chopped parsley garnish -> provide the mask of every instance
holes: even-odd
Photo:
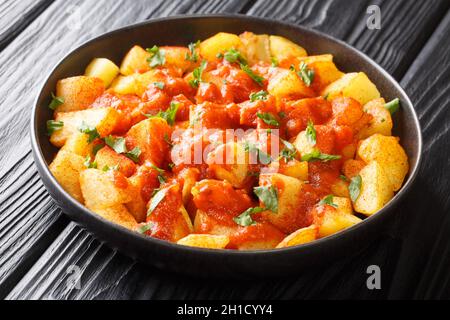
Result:
[[[286,113],[282,111],[278,113],[279,117],[282,119],[284,119],[286,117]]]
[[[167,133],[165,133],[163,137],[164,141],[168,144],[171,149],[173,146],[172,142],[171,142],[169,137]]]
[[[385,104],[385,108],[389,111],[391,115],[395,113],[399,109],[400,105],[400,100],[397,98]]]
[[[233,48],[232,48],[227,51],[223,54],[224,59],[231,63],[234,63],[238,62],[241,64],[247,65],[247,61],[246,60],[241,54],[239,51]]]
[[[51,93],[52,100],[48,106],[51,110],[55,110],[58,106],[64,104],[64,100],[65,101],[63,97],[59,97],[54,95],[54,93]]]
[[[85,159],[84,164],[87,168],[92,168],[97,169],[97,162],[95,161],[91,162],[91,158],[89,154]]]
[[[154,223],[153,222],[149,222],[145,224],[144,224],[140,226],[139,226],[137,231],[142,234],[144,234],[149,231],[153,229],[154,225]]]
[[[298,74],[306,85],[307,86],[309,87],[312,83],[315,75],[314,70],[308,68],[308,67],[305,62],[301,62],[299,66],[300,70],[297,72]]]
[[[150,167],[155,170],[158,171],[158,180],[160,183],[161,184],[165,183],[167,180],[165,176],[164,177],[165,172],[166,171],[162,169],[152,164],[151,163]]]
[[[275,187],[271,186],[265,187],[267,186],[259,186],[261,187],[256,187],[254,188],[254,192],[262,203],[264,203],[265,208],[275,213],[278,213],[278,196]]]
[[[245,152],[250,153],[256,153],[256,154],[258,158],[261,163],[266,165],[270,163],[272,160],[272,158],[266,153],[262,151],[254,145],[246,141],[244,145],[244,148]]]
[[[285,140],[281,139],[281,140],[286,147],[280,153],[280,157],[285,159],[286,162],[288,162],[294,159],[297,152],[296,148],[289,142]]]
[[[126,147],[126,145],[125,138],[121,137],[119,137],[117,138],[110,135],[111,136],[106,137],[105,140],[106,145],[107,145],[112,148],[115,152],[120,154],[125,153],[128,151]]]
[[[166,60],[165,57],[165,52],[164,50],[159,48],[159,47],[155,45],[151,48],[148,48],[145,50],[151,54],[149,58],[147,58],[147,62],[148,62],[150,67],[153,68],[164,65]]]
[[[104,147],[105,145],[103,143],[99,143],[95,145],[94,144],[92,151],[94,155],[96,155],[98,151]]]
[[[272,114],[268,113],[257,113],[257,117],[263,120],[264,122],[265,123],[272,126],[279,126],[279,122],[277,120]]]
[[[259,207],[253,207],[255,208],[250,208],[246,210],[238,216],[233,218],[234,222],[239,225],[245,227],[256,224],[256,222],[252,219],[252,215],[256,213],[260,213],[266,209]]]
[[[111,170],[114,171],[119,171],[120,167],[119,168],[119,164],[114,165],[116,166],[110,167],[107,165],[105,165],[102,169],[102,171],[106,172]]]
[[[147,214],[147,216],[151,216],[150,215],[156,208],[159,204],[164,198],[166,194],[166,189],[162,189],[164,190],[159,190],[152,198],[150,202],[150,205]]]
[[[328,100],[329,94],[330,93],[326,93],[323,97],[324,100]]]
[[[47,134],[50,135],[56,131],[60,130],[62,129],[64,125],[63,121],[48,120],[46,124],[47,128]]]
[[[153,84],[158,88],[162,90],[163,90],[165,86],[164,82],[154,82]]]
[[[178,102],[171,102],[170,107],[165,111],[159,111],[158,114],[154,115],[145,115],[150,118],[158,117],[164,119],[169,125],[173,126],[174,122],[175,124],[176,114],[177,113],[180,103]]]
[[[349,191],[351,200],[354,202],[357,200],[360,194],[361,185],[362,183],[362,179],[360,175],[357,175],[351,179],[351,182],[349,186]]]
[[[201,81],[202,83],[202,75],[206,67],[207,63],[207,61],[205,60],[203,60],[200,65],[200,66],[193,70],[192,76],[193,74],[193,79],[189,81],[189,84],[194,88],[198,88],[199,85]]]
[[[217,53],[216,56],[216,58],[221,59],[224,57],[223,53]]]
[[[249,97],[251,102],[258,100],[266,101],[267,100],[268,92],[263,90],[260,91],[255,93],[251,93]]]
[[[339,177],[342,181],[348,182],[349,180],[346,176],[341,174]]]
[[[280,62],[276,59],[278,58],[272,57],[271,58],[271,66],[274,67],[278,67],[279,63]]]
[[[258,85],[263,86],[263,84],[264,78],[256,74],[252,71],[248,65],[244,64],[241,63],[240,66],[241,70],[243,70],[251,79],[255,81]]]
[[[320,161],[327,162],[333,160],[337,160],[341,158],[341,156],[339,155],[333,155],[322,153],[317,149],[315,149],[311,152],[303,155],[302,154],[301,161],[309,161],[307,162]]]
[[[327,205],[331,206],[335,208],[339,207],[338,206],[337,204],[333,203],[333,195],[328,195],[319,202],[319,205]]]
[[[100,137],[100,136],[95,126],[90,126],[86,123],[83,121],[79,128],[78,128],[80,132],[84,133],[88,135],[88,143],[90,143],[96,139]]]
[[[139,147],[135,147],[130,151],[125,153],[125,156],[132,160],[132,161],[136,163],[139,162],[139,157],[141,153],[141,151]]]
[[[316,143],[316,130],[315,130],[313,122],[310,120],[309,120],[307,125],[306,132],[306,137],[309,143],[314,146]]]
[[[199,57],[197,52],[196,51],[200,44],[200,40],[199,40],[194,43],[190,43],[188,46],[189,49],[189,53],[186,53],[185,60],[193,62],[197,62]]]

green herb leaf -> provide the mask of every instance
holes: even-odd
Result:
[[[264,78],[256,74],[251,70],[249,66],[241,63],[240,66],[241,70],[243,70],[251,79],[255,81],[258,85],[263,86],[263,84]]]
[[[169,145],[170,149],[171,147],[172,149],[173,145],[167,133],[165,133],[163,137],[164,141]]]
[[[54,93],[51,93],[52,100],[51,101],[48,107],[52,110],[55,110],[58,106],[63,104],[65,100],[64,99],[63,97],[59,97],[54,95]]]
[[[46,124],[47,128],[47,133],[49,136],[56,131],[60,130],[62,129],[64,125],[63,121],[48,120]]]
[[[154,226],[154,223],[153,222],[149,222],[140,226],[139,227],[137,231],[142,234],[144,234],[148,231],[152,230]]]
[[[141,153],[141,151],[139,147],[135,147],[130,151],[125,153],[125,156],[132,160],[133,162],[138,163],[139,161],[139,157]]]
[[[272,212],[277,213],[278,211],[278,199],[277,192],[275,188],[276,187],[271,186],[265,187],[267,186],[259,186],[261,187],[256,187],[254,188],[254,192],[258,197],[260,201],[264,203],[265,208],[272,211]]]
[[[399,109],[400,105],[400,100],[397,98],[385,104],[385,108],[391,113],[391,115],[395,113]]]
[[[280,157],[285,159],[286,162],[288,162],[294,159],[297,152],[296,148],[289,142],[285,140],[281,139],[281,140],[286,147],[280,153]]]
[[[340,175],[339,178],[344,181],[347,182],[350,180],[344,175]]]
[[[159,175],[158,176],[158,180],[160,183],[161,184],[165,183],[166,182],[166,178],[161,174]]]
[[[309,120],[307,125],[306,132],[306,137],[309,143],[314,146],[316,143],[316,130],[315,130],[313,122],[310,120]]]
[[[169,125],[173,126],[174,122],[175,124],[176,114],[177,112],[180,104],[177,102],[171,102],[170,107],[165,111],[161,111],[157,113],[159,114],[153,115],[148,115],[146,114],[144,115],[150,118],[158,117],[164,119]]]
[[[202,75],[207,65],[207,61],[205,60],[203,60],[200,65],[200,66],[193,70],[193,79],[189,81],[189,84],[194,88],[198,88],[199,85],[202,80]]]
[[[286,117],[286,113],[282,111],[278,113],[279,117],[282,119],[284,119]]]
[[[333,195],[328,195],[319,202],[319,205],[327,205],[331,206],[335,208],[339,207],[338,206],[337,204],[333,203]]]
[[[357,200],[360,194],[361,185],[362,183],[362,179],[360,175],[357,175],[351,179],[351,182],[349,186],[349,191],[351,200],[354,202]]]
[[[255,93],[251,93],[249,97],[251,102],[258,100],[266,101],[267,100],[268,92],[263,90],[260,91]]]
[[[166,87],[165,86],[164,82],[154,82],[153,84],[158,88],[162,90]]]
[[[217,53],[216,56],[216,58],[221,59],[224,57],[223,53]]]
[[[166,194],[166,190],[168,189],[162,189],[164,190],[159,190],[152,198],[150,202],[150,205],[147,214],[147,216],[151,216],[149,215],[155,210],[158,205],[164,198]]]
[[[246,60],[241,54],[239,51],[233,48],[230,49],[224,53],[224,59],[231,63],[235,63],[238,62],[242,64],[247,65],[248,64]]]
[[[257,117],[263,120],[266,124],[279,127],[278,126],[280,125],[276,118],[271,114],[269,113],[257,113]]]
[[[97,167],[97,162],[95,162],[97,161],[91,162],[91,158],[88,154],[85,159],[84,164],[87,168],[92,168],[96,169]]]
[[[165,52],[164,50],[159,48],[159,47],[155,45],[151,48],[147,48],[146,51],[150,53],[151,55],[147,60],[148,63],[151,68],[155,68],[157,66],[161,66],[165,64]]]
[[[99,143],[95,145],[94,146],[92,150],[93,154],[96,155],[98,151],[104,147],[105,145],[103,143]]]
[[[244,148],[245,152],[252,153],[256,153],[260,162],[265,165],[269,164],[272,160],[272,158],[266,153],[262,151],[254,145],[247,141],[246,141],[244,145]]]
[[[324,100],[328,100],[329,94],[330,93],[326,93],[323,97]]]
[[[189,50],[190,53],[187,53],[185,57],[185,60],[194,62],[194,63],[198,61],[198,54],[196,51],[200,44],[200,40],[199,40],[194,43],[190,43],[188,46]]]
[[[105,165],[102,169],[102,171],[106,172],[111,170],[115,171],[119,171],[120,167],[119,168],[119,164],[117,164],[112,167],[107,166],[109,165]]]
[[[271,66],[274,67],[278,67],[279,63],[280,62],[276,59],[278,58],[272,57],[271,58]]]
[[[341,156],[339,155],[331,155],[323,153],[321,153],[318,149],[314,149],[313,151],[307,154],[305,154],[301,157],[301,161],[309,161],[307,162],[320,161],[327,162],[333,160],[337,160],[341,158]]]
[[[300,70],[297,72],[298,74],[306,85],[307,86],[309,87],[312,83],[315,75],[314,70],[308,68],[308,67],[305,62],[301,62],[299,66]]]
[[[238,216],[233,218],[234,222],[239,225],[245,227],[252,225],[255,225],[256,223],[252,218],[251,216],[256,213],[260,213],[266,209],[259,207],[253,207],[255,208],[250,208],[246,210]]]
[[[96,139],[100,137],[100,136],[97,130],[94,126],[90,126],[86,123],[83,121],[80,127],[78,128],[80,132],[84,133],[88,135],[88,143],[90,143]]]
[[[111,136],[106,137],[105,140],[106,145],[107,145],[112,148],[115,152],[120,154],[123,153],[127,153],[128,151],[126,147],[126,145],[125,138],[121,137],[116,138],[110,135]]]

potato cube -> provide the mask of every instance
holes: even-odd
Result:
[[[386,172],[377,161],[373,161],[362,169],[359,174],[361,177],[361,186],[359,195],[354,204],[355,211],[367,215],[372,215],[382,208],[394,195],[392,185]]]
[[[131,188],[128,188],[128,183],[125,177],[118,172],[113,170],[110,170],[106,172],[98,169],[86,169],[80,173],[80,183],[85,203],[88,208],[106,208],[120,204],[124,204],[133,200],[134,196]],[[121,182],[119,185],[116,181],[125,182],[126,186],[124,187]]]
[[[325,205],[319,205],[315,210],[315,224],[318,225],[318,234],[320,238],[328,236],[349,227],[362,221],[361,219],[357,217],[352,214],[353,211],[350,199],[346,198],[338,197],[333,197],[333,203],[338,207],[334,208],[333,206]]]
[[[191,190],[196,183],[198,180],[199,182],[200,174],[200,170],[196,168],[186,168],[181,171],[178,175],[179,179],[180,177],[182,181],[182,194],[183,204],[186,205],[192,198]]]
[[[119,75],[119,76],[115,78],[110,87],[110,90],[114,91],[115,93],[124,95],[129,94],[135,94],[136,92],[136,79],[134,75],[126,76]]]
[[[314,241],[317,237],[317,233],[318,229],[315,225],[311,225],[311,226],[303,228],[300,229],[292,233],[282,240],[276,247],[277,248],[282,248],[299,245]]]
[[[135,88],[134,89],[134,94],[139,95],[137,96],[142,96],[146,90],[147,90],[149,85],[155,82],[162,81],[163,81],[164,77],[162,73],[155,69],[156,70],[151,70],[144,73],[134,75],[135,82],[134,83]]]
[[[392,185],[394,191],[399,190],[407,173],[409,168],[407,155],[402,147],[399,143],[399,138],[390,136],[390,137],[379,134],[375,134],[361,142],[358,148],[357,154],[361,159],[367,163],[375,161],[382,167]]]
[[[89,109],[80,111],[56,113],[55,121],[62,121],[64,125],[61,130],[58,130],[53,133],[50,138],[50,142],[57,147],[62,147],[70,136],[79,132],[79,129],[83,122],[90,127],[95,127],[102,138],[108,135],[113,131],[120,120],[120,114],[113,108],[98,108],[94,109]]]
[[[97,58],[92,60],[92,62],[88,66],[85,71],[85,75],[89,77],[93,77],[100,78],[103,82],[106,88],[110,85],[113,80],[119,73],[119,67],[110,60],[105,58]]]
[[[125,206],[121,204],[118,204],[113,206],[107,207],[90,207],[89,209],[105,219],[119,225],[131,230],[134,230],[139,226],[134,218],[128,211]]]
[[[308,68],[312,69],[314,72],[314,77],[312,85],[313,89],[318,92],[322,91],[325,87],[339,79],[343,77],[344,73],[338,70],[335,64],[331,61],[315,61],[317,62],[312,62],[308,64]]]
[[[346,182],[340,179],[339,178],[336,182],[331,185],[331,190],[332,194],[337,196],[340,197],[350,198],[348,187],[348,182]]]
[[[220,145],[211,152],[208,155],[206,163],[208,164],[210,171],[214,173],[215,177],[220,180],[225,180],[231,183],[236,188],[242,188],[249,177],[248,173],[249,171],[249,157],[248,152],[246,152],[243,143],[229,142],[228,143]]]
[[[136,166],[134,162],[130,159],[122,154],[119,154],[112,149],[108,146],[105,146],[97,152],[96,157],[95,155],[95,160],[99,169],[106,167],[113,168],[111,167],[118,166],[118,171],[122,173],[125,177],[129,177],[134,174],[136,170]]]
[[[247,56],[248,61],[251,65],[260,62],[258,61],[270,62],[271,60],[270,43],[269,36],[265,34],[257,35],[251,32],[244,32],[239,36],[245,48],[246,58]]]
[[[93,144],[88,142],[88,135],[84,133],[80,132],[76,132],[69,136],[69,137],[64,145],[61,150],[63,150],[80,156],[85,157],[91,154],[93,146]]]
[[[194,247],[197,247],[213,249],[224,249],[229,242],[229,237],[221,235],[199,234],[191,234],[177,241],[177,244]]]
[[[64,103],[58,106],[55,110],[55,113],[76,111],[83,110],[87,108],[104,92],[105,88],[104,82],[99,78],[83,76],[78,76],[74,77],[66,78],[58,81],[56,87],[56,95],[64,100]]]
[[[391,115],[389,111],[384,107],[386,101],[382,98],[371,100],[363,106],[363,111],[373,116],[369,123],[360,130],[358,134],[358,139],[364,139],[374,134],[381,134],[387,136],[391,136],[391,132],[393,127],[393,123]]]
[[[317,62],[332,62],[333,60],[333,55],[329,54],[323,54],[321,55],[316,55],[300,57],[297,59],[301,62],[306,62],[304,63],[309,64]]]
[[[304,161],[300,161],[293,159],[287,162],[272,161],[269,167],[270,171],[279,173],[288,176],[296,178],[300,180],[304,181],[308,180],[308,162]]]
[[[200,55],[204,58],[209,61],[214,61],[218,59],[217,56],[219,53],[223,53],[232,48],[239,50],[241,54],[245,55],[245,49],[243,44],[241,40],[238,35],[227,33],[221,32],[201,42],[199,47]]]
[[[328,95],[329,99],[341,94],[346,97],[350,97],[358,101],[363,105],[372,100],[380,97],[380,94],[374,83],[373,84],[364,72],[357,73],[350,73],[346,74],[336,81],[328,85],[321,93],[323,96]]]
[[[171,67],[176,68],[180,70],[182,74],[188,70],[191,69],[194,63],[186,59],[186,54],[190,55],[189,49],[185,47],[171,46],[165,46],[160,49],[164,50],[165,58],[165,67]]]
[[[60,150],[52,162],[49,167],[53,175],[60,185],[73,197],[77,200],[82,203],[83,202],[83,198],[80,186],[80,181],[79,177],[81,172],[87,168],[84,165],[84,160],[81,156],[62,150]]]
[[[165,140],[165,137],[170,137],[171,133],[171,129],[165,120],[158,117],[157,117],[144,120],[131,127],[126,136],[128,140],[131,140],[141,151],[140,160],[143,161],[147,160],[158,167],[162,166],[169,152],[169,146]]]
[[[150,58],[151,54],[141,47],[136,44],[126,55],[123,60],[120,67],[120,73],[126,76],[131,75],[137,72],[144,72],[150,70],[150,67],[147,59]]]
[[[279,61],[292,58],[297,58],[307,56],[307,53],[305,49],[291,41],[283,37],[271,35],[269,38],[270,40],[270,47],[271,55]]]
[[[290,70],[282,69],[278,69],[274,74],[274,75],[270,77],[267,89],[270,94],[274,96],[278,99],[298,99],[307,97],[311,97],[315,96],[314,91],[303,82],[296,73]]]

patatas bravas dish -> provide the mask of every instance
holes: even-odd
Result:
[[[240,35],[221,33],[205,40],[192,43],[187,47],[155,46],[145,49],[137,45],[130,49],[119,66],[106,58],[95,58],[86,68],[85,74],[59,80],[49,106],[54,112],[54,119],[46,122],[51,144],[60,148],[50,166],[51,172],[62,187],[74,198],[101,217],[145,235],[184,245],[208,248],[248,250],[280,248],[303,244],[328,236],[354,225],[383,208],[401,187],[408,170],[408,158],[397,137],[392,136],[392,115],[399,107],[398,99],[387,102],[364,72],[344,73],[337,68],[330,54],[311,56],[299,45],[283,37],[245,32]]]

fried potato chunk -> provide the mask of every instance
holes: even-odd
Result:
[[[57,96],[63,99],[64,103],[58,106],[55,110],[55,113],[76,111],[83,110],[89,107],[105,90],[105,86],[104,81],[96,77],[80,76],[66,78],[58,81],[56,87],[56,96]]]
[[[229,237],[221,235],[199,234],[191,234],[177,241],[177,244],[194,247],[197,247],[213,249],[224,249],[229,242]]]

